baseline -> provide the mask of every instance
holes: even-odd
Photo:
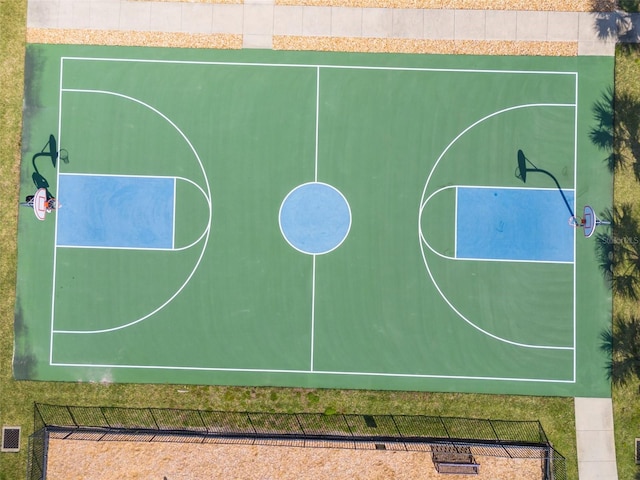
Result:
[[[323,69],[353,70],[400,71],[435,72],[483,73],[494,74],[525,74],[548,75],[567,75],[577,77],[578,72],[572,71],[521,70],[479,69],[467,69],[420,67],[378,66],[356,65],[343,65],[312,63],[282,63],[205,61],[177,60],[133,58],[91,57],[66,56],[61,58],[61,61],[91,61],[145,63],[152,63],[186,65],[238,66],[241,67],[269,67]]]
[[[443,379],[466,380],[509,381],[532,383],[557,383],[566,384],[575,383],[575,380],[561,379],[529,378],[505,377],[453,375],[422,374],[400,373],[376,372],[338,371],[312,370],[280,369],[252,368],[208,367],[157,365],[96,364],[82,363],[72,363],[52,362],[51,366],[95,368],[126,368],[146,370],[167,370],[215,372],[264,373],[307,374],[350,376],[365,376],[395,378],[420,378]]]

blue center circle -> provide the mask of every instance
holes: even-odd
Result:
[[[340,246],[347,236],[351,225],[351,213],[349,205],[342,193],[335,188],[327,184],[318,182],[313,182],[300,185],[294,189],[285,197],[280,208],[279,217],[280,230],[288,243],[295,249],[303,253],[314,255],[328,253]]]

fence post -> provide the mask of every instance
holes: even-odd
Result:
[[[354,436],[352,430],[349,425],[349,423],[345,414],[342,414],[342,417],[348,429],[350,435],[353,439],[353,437]]]
[[[537,420],[539,440],[541,444],[542,443],[548,444],[549,442],[547,437],[542,426],[541,422],[538,420],[538,422]]]
[[[250,425],[253,429],[254,430],[254,434],[257,435],[257,430],[253,424],[251,417],[249,412],[246,412],[247,417]]]
[[[440,421],[448,438],[449,438],[450,440],[451,436],[444,421],[443,417],[439,416],[438,417],[438,418]]]
[[[552,464],[553,458],[552,451],[552,447],[549,446],[546,450],[543,466],[544,472],[544,480],[553,480],[553,471]]]
[[[292,414],[295,416],[296,420],[301,432],[302,432],[302,435],[306,436],[306,433],[301,422],[300,421],[298,414],[294,414],[296,413]]]
[[[157,431],[158,430],[159,432],[160,428],[155,417],[153,413],[153,409],[152,408],[148,408],[148,410],[155,425]]]
[[[79,428],[80,426],[76,421],[74,416],[71,410],[72,407],[68,406],[66,406],[67,412],[68,410],[69,415],[73,422],[76,427]]]
[[[397,432],[399,437],[404,437],[404,436],[400,430],[395,419],[395,416],[393,415],[389,415]]]
[[[104,411],[103,407],[99,407],[100,412],[102,415],[105,421],[105,422],[110,429],[111,427],[111,426],[104,412]]]
[[[209,428],[204,421],[202,414],[200,410],[196,410],[198,414],[199,418],[202,423],[203,426],[207,432],[208,434],[209,432]]]
[[[404,438],[404,436],[400,430],[395,419],[395,416],[391,414],[389,416],[391,419],[396,430],[399,439],[400,438]],[[403,441],[402,444],[404,447],[404,451],[409,451],[409,449],[406,442]]]

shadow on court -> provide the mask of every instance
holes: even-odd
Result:
[[[13,370],[15,379],[31,379],[36,373],[37,359],[32,350],[28,342],[23,339],[28,338],[28,327],[24,321],[23,311],[19,300],[17,301],[14,319],[14,329],[16,341],[13,362]]]
[[[535,166],[525,155],[523,151],[520,148],[517,152],[517,166],[515,176],[520,179],[524,183],[526,183],[527,175],[530,173],[539,173],[547,176],[553,180],[567,208],[571,218],[575,217],[573,210],[564,193],[556,177],[550,172],[544,169],[541,169]]]
[[[39,168],[38,170],[39,159],[44,157],[50,159],[54,170],[57,166],[57,161],[60,160],[65,163],[69,162],[67,150],[58,150],[57,143],[55,136],[51,134],[47,142],[41,151],[35,154],[32,158],[32,164],[35,172],[32,175],[32,180],[37,190],[42,188],[46,190],[47,200],[53,197],[49,190],[50,185],[47,179],[41,174]]]

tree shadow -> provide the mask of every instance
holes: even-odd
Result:
[[[608,231],[596,233],[596,250],[600,268],[605,278],[609,283],[615,295],[635,301],[640,300],[640,224],[633,216],[633,206],[629,203],[622,203],[602,212],[601,216],[611,222],[612,228]],[[609,356],[605,367],[608,379],[615,385],[625,385],[633,379],[640,379],[640,317],[616,315],[611,327],[600,333],[601,349]]]
[[[630,166],[636,179],[640,181],[640,99],[635,98],[632,94],[625,92],[614,95],[613,88],[608,88],[591,108],[596,125],[589,131],[589,137],[592,143],[608,154],[604,161],[611,173],[615,173],[626,165]]]
[[[589,137],[592,143],[608,154],[604,161],[610,172],[614,172],[621,167],[621,158],[617,153],[615,148],[614,111],[614,97],[613,88],[609,87],[601,96],[601,97],[592,107],[594,119],[597,125],[590,130]]]
[[[603,40],[613,40],[617,42],[628,43],[632,43],[637,42],[640,38],[640,19],[633,13],[640,13],[640,0],[592,0],[590,8],[594,15],[594,26],[599,38]]]
[[[600,348],[607,354],[610,359],[606,366],[606,371],[608,379],[615,385],[621,386],[625,385],[634,378],[640,378],[640,319],[634,316],[627,318],[620,316],[615,316],[612,327],[602,332],[600,336],[601,343]]]
[[[627,92],[623,92],[615,97],[615,120],[614,134],[619,145],[618,150],[623,162],[632,164],[635,179],[640,181],[640,99],[636,98],[631,94]]]
[[[604,211],[600,216],[611,223],[611,228],[606,231],[597,232],[595,236],[596,242],[595,246],[600,270],[615,294],[634,300],[640,299],[640,225],[633,215],[633,206],[628,203],[622,203]]]
[[[28,328],[24,321],[21,303],[17,301],[14,319],[14,330],[15,340],[13,364],[13,370],[14,378],[20,380],[28,380],[33,379],[36,373],[37,360],[31,348],[28,338]]]

